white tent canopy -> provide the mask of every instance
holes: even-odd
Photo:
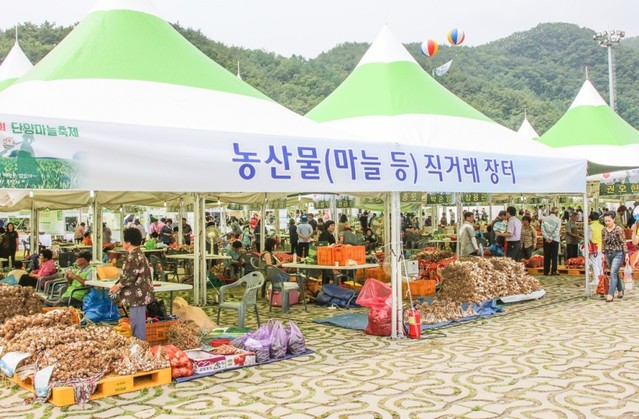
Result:
[[[530,140],[540,137],[532,126],[527,117],[526,115],[520,127],[516,133],[526,139]]]
[[[0,91],[5,89],[26,73],[33,67],[32,64],[20,47],[16,36],[16,42],[7,55],[0,66]]]

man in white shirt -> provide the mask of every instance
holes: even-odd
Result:
[[[300,222],[297,227],[298,240],[297,251],[297,256],[301,258],[308,256],[309,252],[311,237],[313,233],[313,228],[308,222],[308,218],[306,214],[305,214],[300,218]]]
[[[475,232],[474,225],[475,215],[469,211],[463,212],[464,222],[459,231],[458,236],[460,243],[460,256],[475,256],[479,255],[479,248]]]
[[[544,248],[544,275],[558,275],[557,269],[558,259],[558,255],[560,239],[561,221],[558,216],[559,212],[559,208],[553,207],[549,216],[545,217],[542,222],[541,229],[544,240],[543,246]]]
[[[504,237],[507,243],[506,256],[518,261],[521,248],[521,231],[522,223],[516,216],[517,212],[515,208],[511,206],[506,209],[507,230],[503,233],[495,233],[496,236]]]

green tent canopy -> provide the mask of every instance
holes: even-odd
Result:
[[[465,102],[440,84],[423,69],[393,34],[388,27],[384,26],[374,42],[350,75],[335,91],[308,113],[307,117],[339,130],[379,142],[396,142],[402,144],[518,154],[547,155],[550,149],[515,133],[511,130],[498,124]]]
[[[537,140],[541,143],[557,149],[569,156],[581,157],[588,160],[588,173],[592,175],[627,168],[639,167],[639,132],[615,113],[606,103],[589,80],[586,80],[574,101],[566,113],[543,135]]]

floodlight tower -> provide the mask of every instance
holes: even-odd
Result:
[[[620,30],[611,30],[597,33],[598,34],[593,35],[593,40],[599,44],[600,46],[607,47],[608,51],[609,81],[609,85],[610,107],[616,112],[615,92],[614,71],[614,64],[613,45],[620,43],[621,39],[625,37],[625,32]]]

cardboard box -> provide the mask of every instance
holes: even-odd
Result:
[[[225,369],[227,364],[225,356],[212,354],[208,352],[199,350],[188,350],[184,352],[193,363],[193,372],[196,374],[202,374]]]
[[[257,363],[256,358],[256,354],[251,352],[247,352],[243,353],[230,355],[225,355],[226,361],[226,368],[242,367],[243,366],[253,365]]]

